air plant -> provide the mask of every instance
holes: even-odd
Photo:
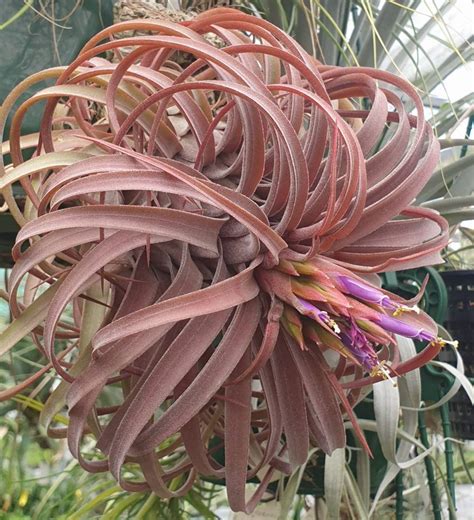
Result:
[[[447,244],[447,223],[433,210],[409,206],[436,166],[439,150],[415,89],[401,78],[373,68],[323,66],[282,31],[264,20],[224,7],[179,24],[152,20],[125,22],[107,28],[90,40],[73,63],[34,74],[14,89],[1,108],[1,125],[19,96],[30,85],[50,78],[56,81],[19,106],[13,114],[9,142],[3,145],[13,163],[3,167],[0,186],[11,213],[21,226],[13,252],[14,262],[7,295],[14,320],[1,337],[0,354],[29,333],[45,359],[43,368],[22,383],[1,393],[4,399],[27,388],[52,368],[61,382],[51,390],[40,419],[52,437],[66,437],[72,454],[87,471],[110,471],[126,491],[152,491],[163,498],[184,495],[198,476],[225,479],[230,505],[235,510],[252,511],[276,472],[287,474],[306,461],[311,445],[329,454],[346,443],[344,419],[348,418],[363,447],[370,451],[352,410],[367,386],[390,377],[393,381],[433,359],[446,342],[436,337],[437,325],[415,305],[379,288],[376,273],[440,262],[439,250]],[[40,133],[21,138],[22,121],[28,108],[45,101]],[[412,359],[401,360],[394,334],[426,341],[426,347]],[[253,497],[246,503],[245,483],[258,475],[260,483]],[[21,208],[12,194],[12,184],[20,182],[27,199]],[[67,406],[67,427],[54,426],[54,416]],[[116,38],[127,31],[151,31],[153,35]],[[408,115],[401,100],[409,99],[416,109]],[[190,58],[182,67],[173,58],[179,53]],[[131,478],[130,468],[140,468],[142,479]],[[377,147],[389,126],[392,138]],[[34,147],[32,158],[25,160],[24,149]]]

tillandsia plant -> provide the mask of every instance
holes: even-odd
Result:
[[[7,295],[14,320],[1,337],[0,352],[6,352],[29,333],[45,359],[43,368],[22,383],[1,393],[3,399],[25,389],[52,368],[61,382],[52,388],[40,419],[52,437],[67,437],[70,450],[88,472],[110,471],[126,491],[151,491],[165,498],[185,494],[199,475],[225,480],[232,509],[251,511],[276,472],[288,473],[305,462],[311,445],[330,453],[346,444],[345,417],[366,450],[370,451],[352,410],[367,386],[386,378],[395,379],[433,359],[445,342],[437,337],[437,325],[415,305],[378,288],[376,272],[438,263],[447,239],[448,225],[435,211],[409,206],[436,166],[439,150],[415,89],[399,77],[371,68],[323,66],[282,31],[264,20],[230,9],[214,9],[180,24],[150,20],[119,23],[96,34],[71,64],[36,73],[13,90],[1,109],[2,126],[19,95],[29,86],[49,78],[55,81],[15,109],[3,157],[11,156],[11,164],[3,166],[0,188],[11,213],[21,226],[13,252],[14,262]],[[21,137],[24,113],[38,102],[46,102],[39,135]],[[402,360],[394,334],[426,341],[426,347],[412,359]],[[245,498],[245,483],[257,475],[261,483],[248,503]],[[27,198],[20,206],[12,195],[12,185],[20,182]],[[68,426],[54,425],[54,416],[67,407]],[[150,31],[152,35],[117,38],[127,31]],[[408,115],[401,99],[409,99],[416,109]],[[393,137],[377,147],[388,126]],[[26,148],[34,149],[32,157],[25,160]],[[142,479],[129,477],[139,468]]]

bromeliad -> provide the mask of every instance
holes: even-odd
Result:
[[[277,470],[287,474],[306,461],[311,444],[328,453],[346,445],[345,419],[349,417],[362,445],[369,449],[352,410],[361,398],[361,388],[387,377],[395,379],[433,359],[444,342],[436,337],[436,325],[416,306],[378,288],[375,273],[437,263],[448,236],[448,224],[434,211],[409,206],[437,165],[439,149],[415,89],[401,78],[373,68],[323,66],[283,31],[263,20],[232,9],[215,9],[180,24],[151,20],[124,22],[106,29],[90,40],[70,65],[37,73],[14,89],[0,107],[0,129],[11,119],[11,130],[3,149],[12,163],[0,167],[0,191],[21,228],[12,254],[15,261],[8,284],[10,309],[15,319],[0,339],[0,353],[5,353],[29,333],[45,363],[41,369],[14,388],[1,391],[4,400],[38,381],[51,368],[56,375],[45,405],[40,421],[53,437],[67,437],[69,449],[87,471],[110,471],[125,490],[153,492],[167,498],[186,494],[200,474],[226,481],[231,508],[251,512]],[[38,103],[45,103],[39,134],[21,138],[23,116]],[[411,359],[401,359],[394,334],[427,341],[426,348]],[[261,483],[249,503],[245,496],[245,483],[258,475]],[[56,82],[24,100],[23,93],[44,80]],[[13,195],[13,185],[20,182],[27,201],[19,204]],[[53,424],[59,412],[67,414],[67,426]],[[409,115],[401,99],[410,102]]]

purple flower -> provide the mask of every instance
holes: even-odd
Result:
[[[404,322],[390,316],[380,314],[378,319],[376,321],[379,325],[387,331],[393,333],[406,337],[426,341],[433,341],[436,339],[433,335],[426,331],[422,329],[418,329]]]
[[[313,318],[317,322],[326,328],[328,328],[337,333],[341,332],[339,328],[335,321],[331,319],[328,313],[319,309],[315,306],[307,301],[301,298],[297,298],[299,306],[298,305],[297,309],[300,313],[308,317]]]
[[[338,279],[348,293],[355,297],[368,302],[378,304],[389,309],[397,309],[398,305],[391,300],[388,296],[381,291],[371,286],[349,277],[343,275],[339,275]]]
[[[341,333],[341,340],[359,362],[367,371],[371,372],[379,363],[377,355],[373,347],[361,329],[357,325],[354,320],[351,319],[350,326]]]

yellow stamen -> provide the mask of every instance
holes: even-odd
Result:
[[[420,314],[420,308],[416,305],[412,307],[403,305],[401,305],[397,307],[397,308],[392,314],[393,317],[397,317],[404,313],[405,312],[415,312],[416,314]]]
[[[438,346],[444,347],[447,345],[451,345],[453,348],[458,349],[460,343],[456,340],[447,340],[440,337],[437,337],[435,340],[431,341],[429,345],[432,346]]]
[[[336,334],[340,334],[341,330],[337,323],[332,319],[327,320],[327,324],[330,328],[334,329],[333,330]]]
[[[384,380],[390,380],[393,386],[397,387],[396,379],[395,381],[391,376],[389,371],[387,367],[386,361],[382,361],[376,366],[371,370],[370,375],[372,377],[377,377],[381,376]]]

